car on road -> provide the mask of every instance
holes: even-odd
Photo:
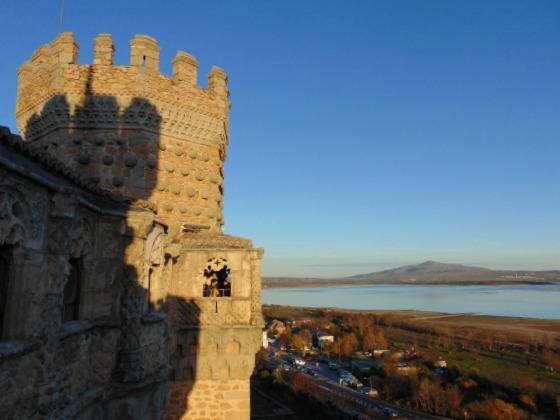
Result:
[[[359,389],[364,386],[363,385],[353,374],[345,370],[341,369],[339,372],[339,384],[350,387],[351,388]]]
[[[334,362],[329,362],[328,366],[330,370],[336,371],[337,370],[340,368],[339,365]]]
[[[359,391],[361,394],[372,397],[377,397],[378,395],[378,391],[375,389],[365,386],[367,387],[362,387]]]
[[[389,416],[395,418],[393,417],[398,417],[398,413],[399,414],[395,409],[388,407],[386,407],[382,409],[384,413],[385,414]]]
[[[303,372],[308,374],[312,376],[317,376],[317,372],[311,368],[307,367],[306,367],[302,369]]]

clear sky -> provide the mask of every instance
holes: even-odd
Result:
[[[116,44],[116,64],[128,64],[128,42],[137,32],[152,35],[160,42],[162,71],[171,74],[171,60],[179,48],[193,54],[200,62],[199,84],[205,85],[207,72],[214,63],[228,71],[232,96],[231,141],[226,171],[225,232],[252,238],[256,246],[265,247],[264,275],[346,276],[430,259],[499,268],[560,269],[560,1],[416,0],[272,1],[66,0],[65,29],[75,33],[81,48],[79,62],[91,63],[93,36],[110,31]],[[21,0],[3,2],[0,32],[0,124],[15,128],[16,69],[40,46],[58,34],[59,0]]]

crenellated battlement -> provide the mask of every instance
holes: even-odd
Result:
[[[16,112],[18,127],[23,139],[103,187],[133,198],[150,199],[157,203],[160,214],[171,219],[178,225],[186,223],[208,225],[218,230],[222,224],[223,164],[227,153],[228,137],[229,94],[226,73],[215,65],[209,72],[207,89],[198,85],[198,62],[194,56],[179,50],[173,60],[173,75],[160,73],[160,47],[155,39],[146,35],[136,35],[130,42],[130,65],[114,65],[115,46],[110,34],[99,34],[94,40],[93,64],[78,64],[79,47],[72,33],[66,32],[35,51],[31,58],[18,69],[19,79]]]
[[[114,65],[114,57],[115,47],[110,34],[99,34],[94,40],[94,55],[93,64],[89,65],[77,64],[79,48],[72,33],[67,32],[61,34],[51,42],[37,49],[31,59],[18,69],[19,81],[16,115],[20,131],[26,136],[27,124],[31,115],[36,114],[47,99],[57,95],[102,95],[115,97],[125,108],[130,97],[142,97],[154,103],[161,115],[169,114],[168,123],[160,128],[177,137],[181,138],[181,133],[172,117],[179,111],[193,111],[219,120],[222,124],[216,123],[207,127],[208,132],[201,136],[199,140],[203,142],[217,142],[225,140],[222,135],[223,124],[227,122],[229,107],[227,83],[227,76],[223,70],[214,66],[208,75],[208,88],[203,88],[197,84],[198,62],[193,56],[183,51],[179,51],[173,60],[173,76],[163,75],[159,70],[159,45],[155,39],[146,35],[137,35],[130,41],[130,65],[126,66]],[[30,137],[35,137],[43,133],[35,133]]]

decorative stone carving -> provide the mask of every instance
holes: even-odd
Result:
[[[173,173],[175,169],[175,168],[174,164],[170,163],[171,162],[166,162],[164,165],[165,170],[170,173]]]
[[[112,181],[114,186],[116,187],[120,187],[124,185],[125,179],[123,176],[115,176]]]
[[[130,153],[124,156],[124,162],[127,167],[135,167],[138,162],[136,155]]]
[[[91,160],[90,156],[88,154],[82,153],[84,154],[80,154],[77,158],[77,160],[80,164],[85,165],[89,164]]]
[[[29,237],[29,233],[31,229],[31,210],[21,194],[15,190],[3,187],[0,187],[0,244],[24,244]]]
[[[103,164],[108,165],[112,165],[114,163],[114,159],[113,156],[108,155],[104,155],[102,159]]]
[[[165,191],[166,187],[167,187],[167,183],[164,181],[158,181],[156,187],[158,191]]]
[[[85,218],[80,219],[74,223],[69,233],[70,242],[69,246],[70,256],[74,258],[78,258],[84,256],[90,257],[93,249],[93,229],[90,222]]]
[[[149,168],[155,168],[157,165],[157,159],[155,155],[151,154],[147,156],[146,162]]]

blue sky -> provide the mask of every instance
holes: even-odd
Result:
[[[356,274],[429,259],[499,268],[560,269],[560,1],[400,1],[152,1],[66,0],[65,29],[74,32],[81,47],[79,62],[91,63],[93,36],[110,31],[116,44],[116,64],[128,64],[128,42],[137,32],[152,35],[160,42],[162,71],[171,74],[171,60],[179,48],[193,54],[200,62],[199,83],[205,85],[207,72],[214,63],[228,71],[232,96],[231,141],[226,171],[225,232],[248,237],[265,249],[264,275],[338,276]],[[37,48],[58,34],[59,1],[18,0],[2,7],[0,83],[0,124],[15,128],[16,70]]]

